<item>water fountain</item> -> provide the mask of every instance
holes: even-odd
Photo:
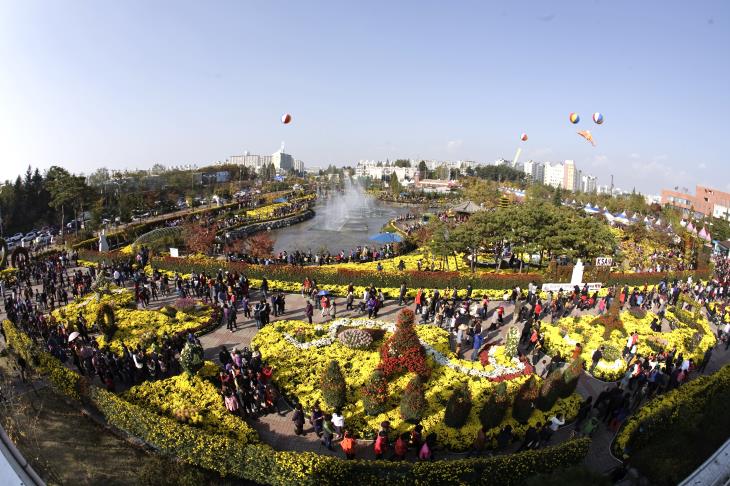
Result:
[[[378,232],[385,223],[407,209],[400,209],[394,205],[378,201],[366,194],[363,188],[358,182],[345,178],[344,192],[332,194],[328,199],[318,201],[315,209],[316,216],[311,220],[286,228],[272,231],[271,235],[275,240],[275,251],[288,250],[317,251],[324,247],[333,252],[346,251],[358,245],[368,245],[368,237]]]

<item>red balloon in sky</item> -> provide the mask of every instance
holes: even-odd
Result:
[[[291,114],[287,113],[284,113],[281,118],[281,122],[284,124],[288,124],[292,121],[292,117]]]

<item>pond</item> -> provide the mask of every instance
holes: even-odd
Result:
[[[275,241],[275,251],[309,251],[315,252],[326,247],[332,254],[343,250],[347,252],[356,246],[369,244],[369,237],[380,232],[384,224],[401,214],[418,211],[415,206],[390,203],[380,201],[366,194],[358,184],[348,184],[344,193],[336,193],[323,200],[319,200],[314,208],[315,214],[314,218],[293,226],[271,231],[270,235]]]

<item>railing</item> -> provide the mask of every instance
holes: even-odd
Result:
[[[730,438],[709,458],[682,482],[678,486],[727,486],[730,482]]]

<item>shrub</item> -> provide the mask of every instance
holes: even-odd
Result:
[[[700,377],[648,402],[635,414],[626,421],[614,440],[613,452],[617,455],[629,454],[633,465],[649,478],[652,484],[678,484],[700,465],[724,443],[730,433],[730,417],[726,412],[727,404],[730,399],[730,366],[726,365],[714,374]]]
[[[364,385],[361,391],[363,397],[363,401],[365,413],[372,416],[377,415],[385,411],[388,398],[387,385],[387,381],[382,370],[378,368],[374,370],[369,382]]]
[[[332,360],[329,364],[321,378],[321,385],[322,393],[325,403],[330,407],[336,409],[343,407],[346,402],[346,382],[339,365],[337,361]]]
[[[488,397],[479,413],[480,422],[485,428],[489,429],[497,426],[502,422],[511,403],[510,398],[507,392],[507,384],[501,381],[496,387],[493,393]]]
[[[195,310],[196,306],[196,302],[195,299],[187,297],[189,298],[179,298],[175,301],[174,306],[176,309],[186,313],[188,313]]]
[[[559,394],[560,398],[567,398],[575,391],[580,377],[583,371],[583,361],[579,356],[569,364],[562,374],[562,379],[559,385]]]
[[[180,354],[180,364],[182,369],[188,374],[193,375],[199,371],[203,367],[204,359],[204,349],[198,344],[187,341]]]
[[[535,402],[535,406],[541,411],[546,412],[550,410],[557,401],[564,386],[564,375],[563,371],[559,369],[555,369],[541,384],[538,398]]]
[[[346,347],[354,349],[366,349],[372,344],[373,340],[371,334],[366,331],[354,328],[352,329],[346,329],[338,335],[338,340]]]
[[[416,422],[422,419],[424,413],[428,407],[428,403],[426,399],[422,381],[420,377],[416,375],[407,385],[400,403],[400,410],[402,418],[407,421]]]
[[[449,399],[446,405],[444,421],[447,426],[454,428],[459,428],[463,426],[467,420],[472,407],[472,400],[468,385],[464,384],[456,388]]]
[[[534,410],[533,402],[539,397],[539,385],[534,375],[531,375],[522,385],[517,392],[513,405],[512,414],[513,418],[519,422],[524,424],[528,421]]]

